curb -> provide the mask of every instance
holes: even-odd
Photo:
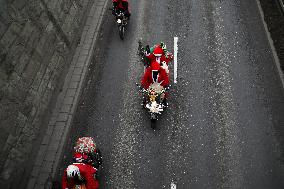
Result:
[[[275,62],[279,75],[282,85],[282,89],[284,89],[284,78],[282,70],[280,64],[279,58],[277,54],[276,50],[274,46],[272,38],[269,31],[266,23],[264,17],[264,13],[263,11],[260,3],[259,0],[256,0],[259,11],[261,16],[261,21],[262,19],[263,24],[269,43]]]
[[[283,0],[277,0],[278,4],[279,4],[279,8],[282,14],[283,17],[284,15],[284,4]]]
[[[96,0],[93,4],[87,17],[87,20],[83,30],[80,42],[76,50],[64,82],[63,90],[59,95],[50,120],[48,124],[48,127],[37,154],[33,168],[28,181],[27,189],[44,189],[51,188],[53,179],[55,177],[58,166],[61,159],[63,150],[70,130],[74,114],[77,107],[84,83],[86,79],[88,68],[92,58],[96,43],[98,39],[99,30],[101,26],[104,14],[106,12],[109,1],[105,0]]]

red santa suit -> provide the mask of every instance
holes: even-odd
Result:
[[[129,17],[131,15],[129,7],[129,4],[127,0],[113,0],[112,3],[113,1],[113,5],[115,9],[124,10],[126,14],[125,16]]]
[[[169,85],[169,79],[168,75],[165,70],[161,68],[159,63],[155,61],[156,62],[151,63],[151,66],[147,68],[141,81],[141,84],[143,88],[148,89],[151,84],[155,82],[157,82],[161,84],[161,86],[165,87]]]
[[[94,177],[96,173],[97,170],[93,167],[90,165],[82,163],[74,163],[71,165],[73,165],[79,168],[79,171],[82,178],[83,178],[86,189],[97,189],[99,188],[99,184],[97,180]],[[74,178],[67,178],[67,169],[65,169],[62,179],[62,189],[73,189],[76,184],[77,184]]]

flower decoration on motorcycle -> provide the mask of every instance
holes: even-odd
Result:
[[[152,102],[156,101],[156,96],[154,95],[150,95],[150,101]]]
[[[96,145],[93,138],[91,137],[82,137],[78,139],[74,148],[75,152],[80,153],[91,153],[95,151],[96,147]]]

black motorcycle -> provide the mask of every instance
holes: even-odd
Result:
[[[125,15],[125,13],[121,10],[117,10],[115,13],[115,18],[118,28],[120,38],[123,40],[125,36],[125,33],[126,27],[128,23],[128,19]]]

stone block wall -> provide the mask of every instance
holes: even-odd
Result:
[[[0,175],[0,184],[13,180],[12,188],[18,184],[17,178],[26,173],[27,168],[30,164],[32,154],[30,154],[41,129],[43,121],[52,103],[52,100],[61,86],[64,75],[64,71],[68,67],[81,33],[86,15],[92,2],[91,0],[0,0]]]

